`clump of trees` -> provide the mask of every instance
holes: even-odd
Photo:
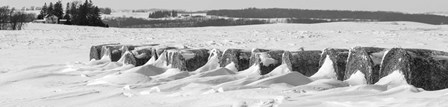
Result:
[[[51,1],[48,7],[46,3],[45,3],[41,10],[39,16],[38,14],[37,19],[41,19],[45,18],[45,17],[50,15],[54,15],[60,19],[64,18],[63,17],[63,10],[61,1],[56,2],[53,6],[53,4]]]
[[[21,30],[23,27],[25,23],[30,22],[34,20],[34,14],[29,14],[18,11],[15,11],[17,10],[13,8],[9,8],[8,6],[2,6],[4,7],[0,7],[0,30]]]
[[[47,8],[46,2],[44,5],[39,15],[38,14],[38,19],[42,19],[46,17],[47,16],[54,15],[58,17],[60,19],[67,19],[67,21],[65,24],[75,25],[92,26],[108,27],[108,25],[103,23],[103,22],[100,15],[100,9],[96,6],[92,4],[94,3],[90,0],[87,0],[83,3],[79,3],[81,2],[76,1],[69,3],[67,3],[66,7],[65,16],[63,13],[62,5],[61,1],[56,2],[54,5],[50,2],[50,4]]]
[[[156,11],[154,12],[149,14],[149,18],[157,18],[172,17],[177,17],[177,13],[179,12],[175,11]]]
[[[111,14],[112,12],[111,8],[100,8],[100,13],[105,14]]]

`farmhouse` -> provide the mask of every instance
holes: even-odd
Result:
[[[44,18],[45,22],[46,23],[57,24],[58,22],[58,17],[54,15],[48,15]]]
[[[64,24],[69,20],[65,19],[59,19],[57,16],[53,15],[48,15],[46,16],[42,19],[34,20],[33,23],[42,23],[57,24]]]

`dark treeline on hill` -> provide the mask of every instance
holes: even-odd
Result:
[[[57,17],[59,23],[59,19],[67,19],[67,22],[64,24],[73,25],[93,26],[108,27],[108,25],[104,24],[100,16],[100,10],[97,6],[93,5],[92,1],[91,0],[87,0],[83,3],[81,3],[77,1],[69,3],[67,3],[65,13],[65,15],[64,15],[61,1],[56,2],[54,5],[50,1],[50,5],[47,7],[46,2],[44,5],[40,13],[37,18],[40,19],[53,15]]]
[[[35,14],[31,14],[18,11],[17,12],[15,8],[10,8],[7,6],[4,6],[0,7],[0,30],[21,30],[25,23],[30,22],[34,20]]]
[[[149,14],[149,18],[157,18],[172,17],[177,17],[177,13],[179,12],[175,11],[156,11],[154,12]]]
[[[121,18],[105,19],[104,22],[108,24],[110,27],[131,28],[163,28],[184,27],[195,27],[216,26],[226,26],[243,25],[264,24],[270,23],[268,21],[258,20],[235,19],[195,19],[175,20],[148,20],[139,18],[135,18],[129,17],[131,18]]]
[[[231,17],[246,18],[286,18],[309,19],[332,19],[336,20],[343,19],[355,19],[377,21],[409,21],[425,23],[430,24],[448,24],[448,17],[444,16],[433,15],[425,14],[409,14],[396,12],[374,11],[353,11],[331,10],[316,10],[294,9],[287,9],[273,8],[265,9],[249,8],[247,9],[225,10],[212,10],[207,12],[207,15],[211,15]]]

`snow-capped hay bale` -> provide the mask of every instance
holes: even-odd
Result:
[[[377,82],[380,79],[379,72],[383,57],[384,57],[385,53],[386,53],[390,50],[389,49],[374,47],[364,47],[366,51],[369,55],[371,60],[372,60],[373,64],[372,79],[369,83],[373,84]]]
[[[283,52],[285,53],[282,59],[282,61],[286,63],[287,65],[291,67],[291,71],[297,71],[301,73],[306,76],[310,76],[317,72],[319,68],[319,60],[321,56],[322,51],[295,51],[291,52]]]
[[[399,48],[392,48],[384,55],[380,69],[379,73],[379,77],[381,78],[386,76],[397,70],[401,71],[403,73],[410,73],[411,57],[407,52],[406,50]]]
[[[102,45],[101,56],[105,54],[106,50],[105,52],[105,48],[108,48],[110,51],[110,56],[112,61],[115,62],[119,60],[124,52],[128,49],[127,46],[123,45],[104,45],[103,47]]]
[[[379,70],[383,54],[387,51],[383,48],[369,47],[356,47],[349,50],[349,54],[346,66],[346,71],[344,75],[344,80],[348,79],[352,76],[351,75],[359,71],[365,76],[365,81],[366,79],[367,84],[373,84],[379,80]]]
[[[414,86],[422,88],[426,90],[436,90],[448,88],[448,69],[443,61],[433,57],[438,55],[438,57],[443,56],[448,57],[447,52],[429,50],[421,49],[405,49],[393,48],[385,55],[381,69],[380,76],[382,77],[386,76],[395,70],[399,70],[403,73],[408,84],[414,85]]]
[[[223,53],[219,50],[217,49],[213,49],[209,51],[209,57],[206,59],[208,59],[207,63],[194,71],[193,73],[200,73],[216,69],[220,68],[220,66],[219,62],[221,58],[222,54]]]
[[[90,53],[90,58],[89,60],[95,59],[96,60],[102,59],[101,58],[103,54],[100,53],[102,53],[101,51],[103,46],[108,45],[119,45],[119,43],[112,43],[110,44],[104,44],[91,46]]]
[[[222,56],[220,62],[219,62],[221,67],[224,67],[229,64],[233,62],[238,71],[241,71],[246,69],[250,67],[249,60],[250,62],[250,57],[252,53],[250,50],[236,49],[226,49],[222,54]]]
[[[136,59],[136,66],[144,65],[151,57],[155,55],[157,56],[157,55],[154,48],[150,46],[146,46],[144,47],[140,47],[134,48],[136,49],[132,51],[132,52]]]
[[[281,65],[282,60],[282,56],[284,52],[283,50],[270,50],[272,51],[262,52],[254,52],[252,55],[251,60],[249,60],[254,62],[250,62],[254,64],[259,64],[260,66],[260,74],[262,75],[266,74],[270,72],[274,69],[280,65]]]
[[[168,58],[168,64],[172,66],[170,67],[181,69],[179,70],[186,71],[193,71],[201,67],[206,64],[210,55],[208,52],[210,51],[206,49],[169,49],[171,50],[166,50]]]
[[[120,59],[121,60],[116,61],[119,62],[120,62],[124,64],[129,64],[136,65],[137,62],[134,56],[131,52],[127,51],[126,51]]]
[[[345,69],[346,71],[346,66],[348,55],[349,50],[347,49],[338,49],[328,48],[324,49],[321,55],[319,63],[319,69],[325,63],[325,59],[328,55],[333,64],[333,67],[337,75],[337,79],[339,80],[343,80],[344,79]]]

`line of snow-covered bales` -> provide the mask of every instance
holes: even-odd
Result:
[[[395,48],[361,47],[356,47],[349,49],[341,49],[327,48],[323,50],[306,50],[290,51],[280,50],[258,49],[246,50],[248,49],[227,49],[223,50],[211,49],[191,49],[183,47],[176,47],[162,46],[157,44],[141,45],[102,44],[91,47],[90,54],[90,60],[94,59],[99,60],[105,53],[109,54],[112,61],[118,61],[121,57],[125,57],[125,63],[132,64],[136,66],[144,65],[151,58],[158,58],[161,56],[166,56],[166,66],[177,68],[183,71],[194,71],[207,63],[209,58],[214,54],[218,55],[220,67],[233,63],[238,71],[242,71],[254,65],[259,67],[261,75],[267,74],[277,67],[282,64],[286,64],[289,70],[299,72],[308,77],[312,76],[321,69],[328,70],[323,74],[319,74],[321,78],[334,79],[343,81],[348,79],[353,75],[357,75],[362,74],[360,84],[374,84],[384,77],[394,72],[402,73],[407,83],[427,90],[436,90],[448,88],[448,53],[442,51],[423,49]]]

